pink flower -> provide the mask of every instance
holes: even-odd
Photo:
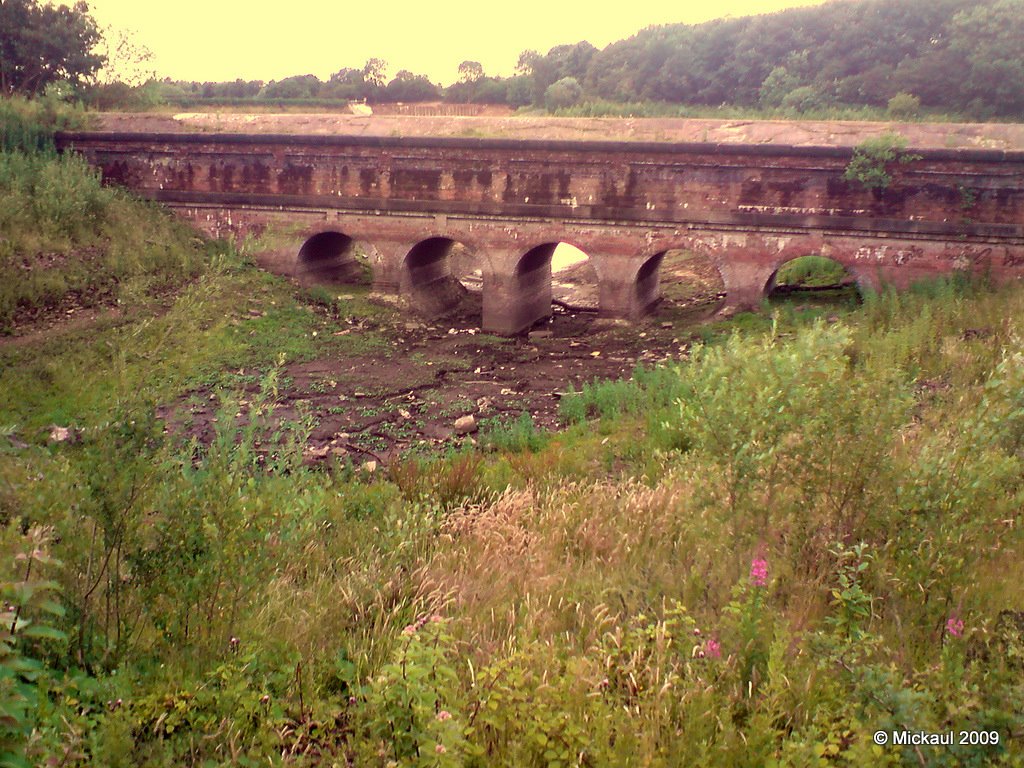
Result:
[[[436,718],[439,721],[446,721],[451,719],[451,713],[445,710],[442,710],[437,713]]]
[[[962,636],[964,629],[964,623],[955,613],[949,617],[946,623],[946,631],[952,636],[958,638]]]
[[[764,558],[758,557],[752,560],[750,570],[750,580],[753,586],[758,587],[762,587],[766,585],[768,576],[768,566],[767,562]]]
[[[446,747],[442,744],[437,744],[435,747],[435,752],[438,754],[443,754],[447,752]]]
[[[705,644],[705,648],[704,648],[706,657],[711,658],[721,658],[721,646],[720,642],[714,639],[708,639]]]

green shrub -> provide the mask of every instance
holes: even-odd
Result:
[[[921,103],[920,98],[911,94],[901,91],[888,100],[887,109],[887,113],[891,118],[904,120],[917,117],[920,113]]]
[[[491,422],[482,433],[480,439],[483,447],[496,451],[505,451],[515,453],[528,452],[535,452],[543,448],[547,441],[547,436],[537,429],[530,413],[524,411],[518,418],[505,424],[500,421]]]
[[[53,151],[53,135],[56,131],[88,128],[88,115],[79,107],[72,107],[63,102],[55,95],[49,95],[31,100],[17,96],[0,98],[0,152],[19,152]]]
[[[853,156],[844,173],[844,179],[860,183],[865,189],[878,193],[884,192],[892,182],[894,166],[909,163],[920,159],[920,156],[905,151],[907,144],[905,137],[895,133],[886,133],[880,136],[866,140],[854,149]]]
[[[783,265],[776,274],[775,285],[781,285],[802,286],[813,287],[839,284],[849,279],[849,275],[840,264],[830,259],[815,255],[809,255],[794,259]]]

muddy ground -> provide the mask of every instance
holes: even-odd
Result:
[[[571,386],[578,390],[588,381],[628,378],[637,366],[677,359],[689,348],[701,323],[715,315],[723,296],[717,272],[709,264],[683,255],[664,267],[665,298],[652,317],[634,324],[601,319],[593,311],[570,311],[554,305],[552,317],[518,338],[498,337],[479,331],[478,296],[471,295],[457,314],[427,320],[398,312],[383,319],[352,318],[334,335],[377,334],[386,339],[386,347],[368,354],[330,354],[284,367],[269,435],[282,424],[311,420],[313,428],[303,452],[307,463],[350,462],[354,465],[386,465],[407,452],[429,452],[486,440],[489,431],[529,414],[536,429],[559,429],[559,402]],[[207,444],[213,439],[222,407],[218,394],[203,388],[159,409],[171,432]],[[586,264],[556,275],[555,294],[572,305],[587,305],[594,288],[585,281]],[[242,425],[259,388],[253,371],[240,373],[242,399],[235,417]],[[464,434],[457,433],[456,420],[472,415],[475,428]],[[271,453],[275,445],[269,437],[261,449]]]

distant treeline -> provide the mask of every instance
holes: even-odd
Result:
[[[146,98],[177,104],[272,102],[320,104],[358,100],[370,103],[439,101],[536,107],[556,111],[577,110],[588,104],[627,103],[706,106],[730,105],[801,113],[848,107],[888,107],[901,116],[911,116],[919,109],[983,118],[1024,116],[1024,0],[836,0],[822,6],[788,10],[768,15],[653,27],[599,50],[587,42],[556,46],[545,54],[524,50],[519,59],[515,77],[488,77],[479,63],[465,60],[459,67],[459,81],[445,88],[404,69],[388,80],[386,62],[373,58],[360,69],[342,68],[325,82],[310,74],[276,81],[182,82],[168,80],[149,84]]]

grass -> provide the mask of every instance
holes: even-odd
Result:
[[[776,276],[776,285],[811,287],[835,285],[849,279],[849,275],[840,264],[828,258],[815,255],[809,255],[794,259],[781,267]]]
[[[923,728],[942,728],[946,715],[928,701],[959,701],[979,673],[988,675],[989,707],[1008,712],[1003,668],[970,666],[967,645],[991,634],[998,609],[1023,597],[1005,566],[1021,549],[1013,529],[993,528],[1016,504],[1018,364],[1010,349],[1023,294],[948,284],[871,297],[832,327],[779,312],[756,323],[735,319],[684,364],[638,369],[630,382],[592,382],[561,400],[568,431],[555,436],[540,434],[528,416],[482,430],[480,442],[495,451],[401,461],[384,477],[314,473],[290,464],[268,475],[231,427],[235,404],[223,407],[224,435],[194,464],[143,419],[147,403],[183,392],[212,370],[232,370],[236,386],[269,363],[270,337],[297,355],[307,350],[318,315],[293,304],[281,284],[244,266],[205,272],[164,315],[121,322],[92,337],[74,334],[38,349],[4,351],[3,386],[11,395],[0,423],[42,426],[63,416],[86,428],[81,445],[5,452],[0,499],[8,519],[98,535],[63,536],[48,546],[63,560],[69,653],[89,658],[92,674],[72,673],[57,655],[48,673],[66,692],[55,699],[64,720],[43,717],[36,755],[74,738],[65,721],[93,735],[80,747],[93,763],[130,752],[138,765],[193,755],[189,733],[209,737],[199,752],[214,763],[252,758],[314,739],[319,749],[371,759],[376,750],[414,749],[387,736],[392,724],[420,745],[440,743],[469,765],[483,749],[489,764],[520,765],[547,759],[531,743],[596,755],[597,764],[620,764],[630,754],[732,766],[758,737],[758,760],[835,745],[846,760],[871,747],[859,736],[843,741],[842,732],[899,716]],[[102,580],[102,590],[138,628],[130,647],[117,644],[116,623],[89,620],[82,635],[86,568],[109,548],[120,556],[119,581]],[[123,698],[130,707],[84,720],[68,701],[86,696]],[[966,703],[954,726],[1006,728]],[[344,713],[353,730],[319,726],[315,736],[281,735],[281,730],[331,722]],[[953,612],[965,621],[967,639],[933,639]],[[425,670],[415,683],[376,687],[402,666]],[[257,414],[273,402],[274,379],[265,377],[249,412]],[[845,599],[827,597],[850,563],[858,576]],[[266,318],[228,309],[240,295],[258,297]],[[747,565],[759,557],[769,565],[764,588],[751,583]],[[795,728],[783,734],[760,724],[767,713],[791,718]],[[104,518],[127,526],[123,539],[102,536]],[[890,696],[911,696],[898,713],[874,702]],[[451,714],[456,730],[435,730],[437,707]],[[403,635],[403,629],[437,613],[444,619]],[[734,725],[705,725],[706,711],[718,712]],[[216,734],[215,722],[231,722],[234,742]],[[893,529],[893,515],[914,519],[914,526]],[[817,665],[843,672],[822,679]]]

